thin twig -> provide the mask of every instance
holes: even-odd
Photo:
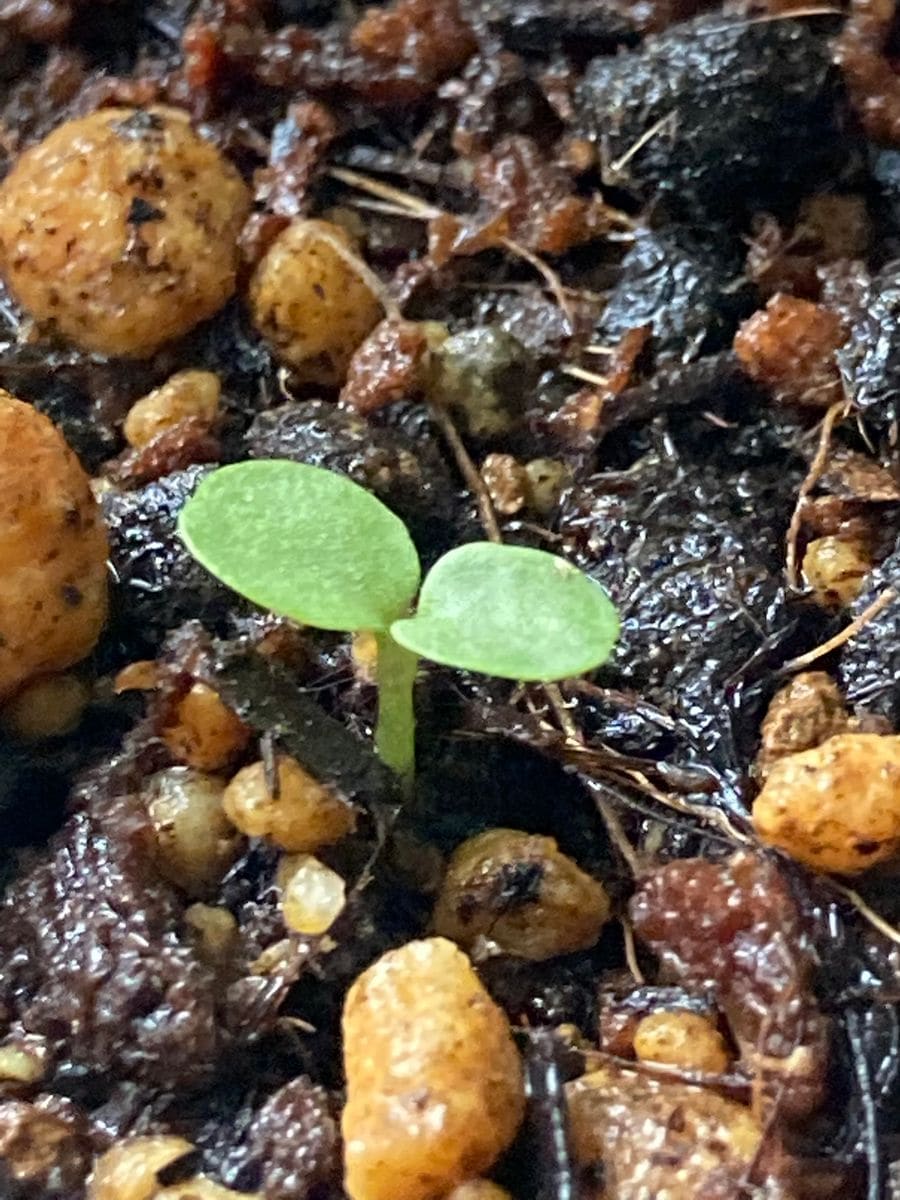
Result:
[[[488,540],[497,543],[502,543],[502,537],[499,525],[489,491],[469,454],[457,429],[447,409],[438,403],[429,406],[432,417],[449,445],[461,474],[476,500],[481,520]]]
[[[526,531],[532,533],[544,541],[553,545],[557,545],[564,540],[564,536],[561,534],[529,521],[517,520],[509,522],[508,527],[511,531]]]
[[[896,599],[900,595],[892,585],[885,588],[862,612],[841,631],[817,647],[783,664],[780,670],[780,674],[792,673],[805,667],[844,645],[849,641]]]
[[[644,985],[646,980],[640,968],[637,958],[633,927],[629,917],[623,913],[619,919],[622,930],[626,963],[631,974],[638,986]]]
[[[459,283],[459,287],[464,290],[497,292],[526,293],[534,290],[535,284],[529,281],[500,281],[486,280],[480,281],[464,280]],[[588,302],[600,304],[607,300],[610,292],[598,292],[563,285],[562,291],[567,297]],[[537,289],[542,292],[550,292],[550,288],[546,286]]]
[[[432,220],[446,215],[443,210],[393,186],[350,169],[339,167],[331,167],[328,173],[337,180],[396,206],[392,215],[402,215],[398,210],[424,220]],[[499,243],[511,253],[527,262],[541,275],[567,321],[570,333],[575,333],[575,317],[560,278],[545,261],[532,251],[511,238],[503,237]]]
[[[720,1074],[697,1071],[671,1064],[639,1059],[628,1059],[601,1049],[592,1049],[586,1052],[586,1072],[577,1083],[583,1080],[589,1085],[590,1076],[597,1068],[598,1064],[606,1064],[619,1070],[637,1075],[645,1075],[663,1080],[684,1082],[693,1086],[735,1092],[744,1095],[749,1091],[750,1082],[745,1076],[734,1071]]]
[[[426,219],[433,219],[444,215],[442,210],[398,188],[348,168],[338,167],[330,167],[328,173],[332,178],[366,192],[378,198],[392,202],[412,213],[416,213]]]
[[[290,371],[286,366],[280,366],[276,373],[276,381],[279,392],[282,398],[291,402],[295,401],[296,397],[289,387]]]
[[[870,925],[895,944],[900,945],[900,930],[895,927],[871,908],[855,890],[832,879],[828,883],[849,901],[855,909]]]
[[[268,730],[261,736],[259,744],[261,760],[263,764],[264,778],[267,793],[274,800],[278,800],[280,796],[280,774],[276,751],[275,737],[272,730]]]
[[[723,831],[734,840],[745,845],[752,845],[752,839],[745,835],[734,826],[726,814],[720,809],[705,805],[702,809],[679,802],[672,792],[664,792],[653,784],[643,772],[631,768],[621,772],[639,785],[641,789],[659,803],[695,817],[700,816]]]
[[[594,801],[612,842],[633,878],[637,879],[642,870],[640,861],[629,841],[617,813],[612,810],[603,797],[595,794]],[[545,694],[570,745],[577,751],[586,749],[584,738],[574,721],[568,706],[555,683],[547,683],[542,685]]]
[[[864,419],[861,413],[856,413],[856,422],[857,430],[861,438],[873,457],[878,457],[878,451],[872,440]]]
[[[575,317],[558,274],[538,255],[516,241],[504,236],[500,241],[507,250],[532,265],[544,279],[566,320],[570,334],[575,334]]]
[[[557,718],[559,725],[569,741],[581,748],[584,744],[583,739],[571,714],[570,709],[562,695],[557,683],[544,683],[543,690]]]
[[[718,831],[718,835],[730,845],[739,844],[753,846],[757,843],[752,837],[737,829],[725,812],[712,805],[697,805],[689,803],[673,793],[664,792],[654,786],[641,771],[607,768],[607,774],[624,787],[637,784],[641,791],[660,805],[692,819],[712,826]],[[617,795],[596,773],[584,772],[594,784],[594,788],[607,787],[613,799],[626,806],[632,807],[655,819],[663,819],[661,814],[656,814],[647,805],[643,809],[633,796]]]
[[[651,140],[669,123],[677,120],[677,112],[673,110],[659,119],[639,137],[635,143],[618,159],[606,168],[611,176],[618,175],[624,166]]]
[[[421,214],[410,210],[395,203],[366,196],[349,198],[345,203],[349,207],[414,221],[423,221],[430,219]]]
[[[835,424],[848,410],[847,400],[842,400],[830,406],[826,413],[822,422],[817,450],[806,476],[800,485],[795,506],[786,536],[786,563],[785,568],[788,585],[793,589],[798,588],[797,547],[802,520],[805,499],[813,489],[823,473],[827,464],[832,432]]]
[[[319,1031],[314,1025],[302,1018],[292,1015],[280,1015],[278,1021],[287,1025],[293,1029],[299,1030],[304,1033],[315,1034]]]
[[[618,815],[604,799],[595,795],[595,804],[603,820],[610,838],[629,870],[633,878],[638,878],[642,871],[642,864],[627,837]]]
[[[574,364],[567,364],[560,367],[561,373],[588,383],[601,387],[607,387],[609,382],[608,377],[600,375]]]
[[[826,15],[845,16],[845,9],[833,6],[811,6],[806,8],[771,14],[765,14],[751,19],[746,23],[753,25],[793,19],[800,19],[812,16]]]

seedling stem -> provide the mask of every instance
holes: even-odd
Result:
[[[402,647],[385,631],[376,634],[377,655],[378,704],[375,744],[381,760],[397,774],[405,792],[411,790],[415,769],[413,688],[419,656]]]

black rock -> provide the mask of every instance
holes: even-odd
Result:
[[[576,561],[607,589],[620,610],[621,638],[603,675],[617,686],[636,689],[643,697],[679,718],[711,761],[723,767],[734,765],[729,699],[743,670],[771,639],[791,628],[780,581],[779,551],[789,507],[785,498],[746,490],[738,476],[698,464],[680,465],[651,454],[626,475],[594,476],[575,488],[568,499],[561,528]]]
[[[44,840],[58,825],[62,818],[69,782],[65,774],[26,748],[0,740],[0,847],[17,846]]]
[[[504,48],[520,54],[545,58],[564,50],[583,61],[593,55],[612,52],[619,45],[635,45],[639,40],[638,26],[625,9],[614,4],[598,3],[593,0],[526,0],[488,0],[481,6],[479,15],[501,38]]]
[[[726,229],[698,229],[685,226],[671,226],[661,230],[645,230],[623,259],[620,276],[597,327],[598,341],[612,344],[632,328],[648,325],[652,328],[651,351],[657,363],[673,359],[688,361],[729,346],[739,320],[754,310],[754,289],[740,282],[743,265],[742,243]]]
[[[48,387],[33,399],[34,407],[50,419],[58,428],[68,444],[74,451],[87,471],[96,471],[103,462],[115,453],[117,444],[111,430],[103,425],[98,414],[85,397],[61,381],[51,381]]]
[[[842,132],[844,107],[828,42],[836,27],[829,17],[747,22],[715,14],[676,25],[635,51],[592,61],[576,96],[580,130],[602,146],[608,179],[646,199],[662,197],[670,209],[695,218],[702,212],[732,213],[781,208],[822,181],[838,175],[849,159],[848,139]]]
[[[852,322],[848,339],[837,356],[850,395],[869,423],[882,430],[898,419],[900,412],[900,260],[887,265],[870,281],[859,289],[858,309]]]
[[[274,0],[271,17],[273,25],[297,24],[309,27],[320,27],[326,24],[338,14],[339,6],[336,0]]]
[[[214,627],[221,625],[230,612],[243,607],[242,602],[194,559],[181,542],[176,530],[177,516],[209,468],[193,466],[184,471],[173,473],[134,491],[107,493],[102,502],[110,540],[110,557],[116,581],[113,593],[113,622],[124,637],[153,649],[171,628],[194,618]]]
[[[846,645],[841,654],[839,678],[847,699],[857,710],[882,715],[891,720],[896,731],[900,732],[900,598],[891,603],[861,629]],[[900,542],[893,553],[871,573],[864,589],[853,605],[852,615],[857,616],[891,584],[900,591]]]

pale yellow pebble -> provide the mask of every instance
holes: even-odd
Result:
[[[202,897],[213,890],[237,855],[241,842],[240,835],[227,819],[222,803],[224,784],[220,778],[185,767],[174,767],[159,772],[149,778],[144,790],[145,803],[156,835],[156,859],[159,870],[165,877],[192,897]]]
[[[871,556],[859,539],[825,536],[809,542],[802,560],[802,570],[817,603],[826,608],[846,607],[858,596],[873,565]]]
[[[238,924],[232,913],[223,907],[198,903],[189,906],[185,911],[184,918],[185,923],[195,936],[200,956],[207,962],[215,966],[226,964],[229,960],[238,935]]]
[[[494,1182],[484,1179],[473,1179],[459,1185],[446,1195],[445,1200],[512,1200],[510,1193]]]
[[[130,1137],[116,1143],[97,1159],[87,1187],[87,1200],[154,1200],[160,1187],[157,1176],[159,1171],[183,1157],[193,1149],[192,1144],[181,1137],[165,1135]]]
[[[638,1059],[670,1065],[707,1074],[721,1074],[728,1068],[729,1057],[724,1040],[713,1023],[701,1015],[685,1011],[670,1011],[660,1010],[645,1017],[639,1022],[634,1035],[634,1050]]]
[[[29,1085],[39,1082],[45,1076],[47,1054],[45,1046],[38,1047],[30,1044],[28,1039],[23,1039],[22,1044],[7,1044],[0,1047],[0,1084],[5,1083]]]
[[[352,355],[382,317],[383,310],[369,271],[358,257],[350,236],[342,226],[319,220],[297,219],[278,236],[259,264],[249,284],[249,306],[255,326],[299,382],[336,386],[344,382]]]
[[[34,681],[17,694],[1,711],[0,724],[11,737],[24,742],[34,742],[63,736],[77,729],[90,698],[90,692],[86,684],[73,675],[58,675]]]
[[[212,372],[200,370],[184,370],[173,375],[161,385],[134,403],[125,417],[123,431],[125,438],[132,447],[140,448],[148,444],[154,437],[190,417],[196,417],[211,423],[218,415],[221,390],[219,378]]]
[[[589,948],[596,943],[610,914],[610,902],[604,887],[559,850],[554,839],[498,827],[484,832],[459,845],[449,861],[434,911],[433,924],[435,932],[469,949],[484,940],[502,952],[537,961]]]
[[[286,926],[296,933],[310,936],[321,935],[328,930],[343,910],[346,898],[345,882],[340,875],[310,854],[285,855],[279,864],[275,880],[281,891],[281,908]]]
[[[314,852],[321,847],[338,841],[349,833],[355,825],[355,811],[333,790],[320,783],[291,756],[279,755],[276,760],[277,790],[270,789],[265,763],[260,761],[244,768],[233,777],[226,788],[224,798],[225,811],[234,825],[248,836],[267,837],[282,849],[291,852]]]

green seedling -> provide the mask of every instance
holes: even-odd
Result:
[[[179,532],[191,554],[222,582],[259,606],[308,626],[343,632],[371,631],[377,639],[379,700],[375,742],[380,758],[409,785],[414,769],[413,685],[419,656],[445,665],[521,681],[552,681],[584,673],[605,661],[615,643],[620,625],[614,606],[598,584],[559,557],[534,549],[479,542],[462,545],[440,558],[422,583],[418,555],[404,524],[373,495],[346,478],[326,470],[284,460],[264,460],[225,466],[204,479],[180,515]]]

